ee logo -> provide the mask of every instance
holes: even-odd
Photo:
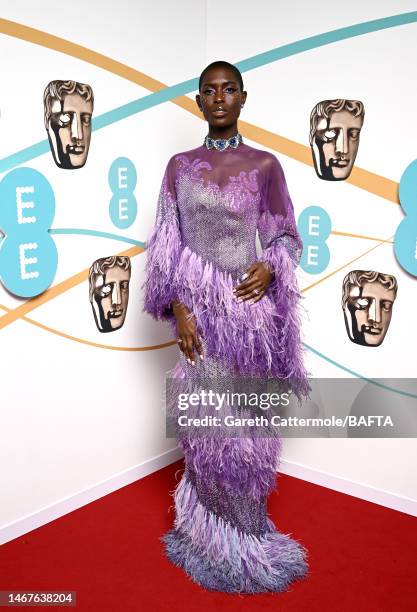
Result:
[[[58,258],[56,246],[48,231],[52,223],[55,212],[55,200],[53,191],[47,179],[38,171],[28,168],[18,168],[8,173],[0,182],[0,228],[5,235],[0,241],[0,273],[1,281],[8,291],[20,297],[32,297],[38,295],[47,289],[53,281],[56,272]]]
[[[298,219],[298,227],[303,243],[303,249],[300,263],[300,267],[305,271],[311,274],[318,274],[325,270],[329,263],[330,257],[330,253],[326,241],[331,231],[331,221],[327,212],[322,208],[318,206],[310,206],[303,210]]]
[[[136,186],[137,180],[137,176],[135,167],[132,161],[124,157],[118,157],[111,165],[108,176],[109,185],[113,195],[110,202],[109,208],[109,212],[111,220],[116,227],[120,229],[124,229],[130,227],[136,219],[137,213],[137,203],[133,192]]]
[[[406,216],[400,223],[394,237],[394,252],[397,259],[401,266],[409,273],[414,276],[417,276],[417,160],[414,160],[405,170],[400,180],[399,189],[399,199],[403,210]]]

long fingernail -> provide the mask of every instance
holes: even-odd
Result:
[[[191,363],[194,367],[195,366],[195,362],[193,361],[191,361]]]
[[[244,280],[245,279],[249,276],[248,275],[247,273],[244,273],[241,278]]]
[[[201,360],[204,360],[204,358],[203,354],[200,354],[199,356]]]
[[[240,297],[235,300],[239,303],[242,301],[242,297],[241,299]]]

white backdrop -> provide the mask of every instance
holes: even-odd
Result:
[[[170,340],[167,324],[157,324],[141,312],[144,253],[132,257],[131,293],[124,328],[109,335],[96,331],[88,296],[88,281],[82,282],[29,313],[26,317],[73,338],[52,333],[22,318],[1,329],[2,381],[0,443],[1,475],[0,524],[3,542],[158,468],[178,457],[175,440],[165,438],[163,400],[165,372],[176,362],[178,348],[127,351],[95,347],[93,343],[143,349]],[[300,2],[191,0],[145,2],[73,1],[64,18],[52,0],[42,2],[42,12],[28,0],[0,2],[0,17],[58,36],[114,59],[170,86],[197,76],[208,62],[221,58],[233,63],[279,46],[333,29],[416,9],[417,1],[356,1],[346,4]],[[356,165],[397,182],[406,166],[417,156],[416,88],[413,77],[417,27],[415,23],[334,43],[242,73],[248,96],[242,120],[308,146],[309,112],[317,101],[340,96],[364,101],[366,114]],[[43,172],[53,187],[57,201],[53,228],[81,228],[109,232],[144,242],[154,219],[157,196],[166,163],[173,153],[198,146],[207,131],[203,121],[168,101],[93,133],[87,166],[74,172],[57,169],[49,152],[24,164]],[[417,280],[405,273],[395,261],[391,244],[385,244],[304,293],[303,340],[334,362],[368,377],[416,377],[415,359],[410,358],[417,334],[413,321]],[[3,61],[3,85],[0,100],[0,159],[44,139],[42,96],[45,85],[52,79],[72,79],[93,85],[96,116],[150,93],[146,88],[85,61],[32,42],[1,34],[0,43]],[[414,513],[417,487],[414,475],[417,453],[415,440],[325,440],[285,439],[282,470],[319,483]],[[402,216],[400,206],[347,183],[331,183],[317,179],[312,168],[271,149],[281,159],[297,215],[307,206],[317,204],[329,212],[334,230],[380,238],[392,237]],[[342,279],[348,270],[356,268],[372,269],[396,275],[399,287],[391,325],[384,343],[377,349],[363,349],[347,340],[340,303]],[[115,240],[76,234],[55,237],[59,260],[54,285],[89,267],[95,259],[122,251],[130,245]],[[116,230],[107,214],[111,193],[106,179],[111,162],[119,156],[129,157],[136,166],[138,213],[135,223],[126,230]],[[332,258],[322,278],[375,245],[371,240],[333,235],[328,240]],[[308,368],[315,377],[350,376],[331,362],[307,351]],[[0,317],[24,302],[0,287]],[[299,271],[300,287],[305,288],[320,278]]]

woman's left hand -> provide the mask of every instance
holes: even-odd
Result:
[[[234,297],[238,302],[242,301],[251,300],[250,303],[253,304],[260,300],[263,296],[274,276],[269,267],[264,262],[254,262],[246,271],[247,278],[233,289]]]

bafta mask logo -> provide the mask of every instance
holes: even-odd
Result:
[[[131,273],[131,265],[129,256],[111,256],[95,260],[89,271],[89,289],[90,299],[97,328],[102,332],[110,332],[122,328],[125,318],[128,304],[129,292],[129,285]]]
[[[354,270],[346,275],[343,282],[342,304],[347,332],[352,342],[365,346],[379,346],[384,339],[391,321],[392,309],[397,293],[397,282],[394,276],[373,271]]]
[[[94,98],[92,89],[89,85],[69,80],[65,81],[55,80],[49,83],[44,92],[44,120],[52,153],[56,164],[61,168],[70,169],[82,168],[85,164],[88,154],[91,136],[91,119],[93,111]]]
[[[355,161],[359,145],[359,138],[364,118],[364,107],[362,102],[358,101],[342,99],[320,101],[313,109],[310,118],[310,141],[316,173],[321,179],[334,181],[347,179],[349,177]]]

